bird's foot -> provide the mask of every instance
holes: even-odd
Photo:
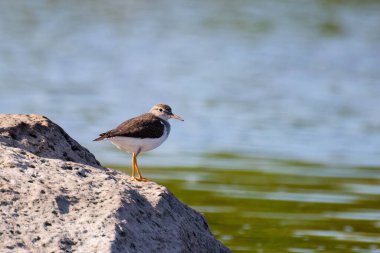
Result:
[[[136,177],[132,176],[131,179],[133,181],[145,182],[150,181],[146,178],[142,177]]]

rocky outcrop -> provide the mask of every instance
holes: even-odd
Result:
[[[102,167],[92,154],[71,138],[58,126],[45,117],[37,115],[0,115],[0,252],[151,252],[231,252],[213,237],[203,216],[180,201],[164,187],[152,182],[141,182],[131,181],[130,177],[120,172]]]
[[[0,114],[0,142],[8,146],[19,148],[34,154],[40,157],[58,159],[65,161],[70,161],[100,168],[100,164],[90,152],[74,140],[59,126],[43,116],[37,115],[12,115]]]

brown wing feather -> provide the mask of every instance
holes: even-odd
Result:
[[[94,141],[102,140],[108,138],[119,136],[123,137],[146,138],[157,138],[161,137],[164,131],[164,124],[163,120],[149,113],[147,113],[142,115],[128,120],[124,122],[114,129],[104,133],[100,134],[100,137],[96,138]]]

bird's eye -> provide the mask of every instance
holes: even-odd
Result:
[[[162,112],[164,110],[160,108],[159,111]]]

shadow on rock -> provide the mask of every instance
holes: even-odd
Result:
[[[160,192],[154,197],[158,200],[156,206],[152,205],[152,196],[149,196],[150,201],[147,200],[145,196],[134,190],[127,190],[123,194],[121,207],[117,210],[117,216],[119,223],[115,225],[116,238],[112,245],[112,253],[129,252],[204,252],[231,252],[218,241],[212,235],[206,222],[202,215],[187,206],[175,198],[171,193],[166,190]]]

